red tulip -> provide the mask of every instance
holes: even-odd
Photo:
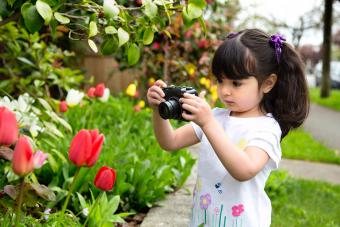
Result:
[[[116,170],[111,168],[104,166],[102,167],[101,167],[96,175],[94,182],[94,185],[98,188],[105,191],[111,190],[113,188],[116,178]]]
[[[99,133],[98,129],[93,130],[89,130],[81,129],[73,139],[69,150],[69,158],[77,167],[84,166],[90,167],[95,164],[99,156],[104,140],[104,135]]]
[[[101,83],[97,85],[95,89],[94,95],[98,97],[102,97],[104,94],[105,89],[105,85],[102,83]]]
[[[88,97],[92,97],[91,98],[95,96],[95,93],[94,95],[96,88],[95,87],[91,87],[89,88],[87,93]]]
[[[18,137],[18,125],[17,123],[15,114],[7,108],[5,107],[0,107],[0,145],[9,145],[14,144]]]
[[[33,151],[30,143],[28,138],[25,136],[20,136],[16,145],[13,153],[12,164],[12,168],[14,172],[15,173],[20,176],[23,176],[33,171],[34,167],[34,160]]]
[[[59,104],[59,108],[60,112],[66,112],[68,109],[66,101],[61,101]]]

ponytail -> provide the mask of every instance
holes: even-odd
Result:
[[[309,104],[310,106],[306,77],[304,71],[304,65],[298,53],[288,44],[284,43],[278,68],[278,78],[274,87],[270,93],[263,98],[262,103],[265,110],[272,113],[274,118],[278,121],[282,131],[281,140],[287,135],[290,130],[299,127],[307,117],[309,110]]]

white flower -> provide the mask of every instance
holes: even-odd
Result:
[[[40,132],[44,131],[42,130],[44,129],[39,126],[35,124],[31,125],[31,126],[29,130],[33,138],[37,137],[39,133]]]
[[[49,215],[51,211],[51,209],[49,208],[44,211],[45,216],[44,214],[44,219],[47,220]]]
[[[102,97],[98,97],[99,100],[103,102],[107,102],[110,96],[110,92],[109,88],[105,88],[104,93]]]
[[[66,102],[68,106],[72,107],[78,105],[84,96],[84,93],[77,90],[72,89],[70,90],[69,90],[66,98]]]
[[[87,217],[89,213],[89,212],[88,208],[84,208],[82,211],[83,215]]]

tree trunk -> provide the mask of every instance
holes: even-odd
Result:
[[[323,57],[322,71],[321,92],[321,98],[325,98],[330,96],[330,86],[331,88],[330,79],[330,73],[331,51],[331,39],[332,17],[332,6],[333,0],[325,0],[324,19],[323,17],[324,22],[323,39]]]

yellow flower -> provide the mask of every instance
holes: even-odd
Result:
[[[214,85],[210,87],[210,89],[211,97],[214,102],[218,99],[217,86],[218,85]]]
[[[199,81],[201,85],[205,85],[206,83],[206,79],[207,78],[203,77],[199,79],[201,80]]]
[[[205,86],[208,90],[209,89],[211,85],[211,83],[210,79],[206,79]]]
[[[190,76],[193,76],[194,75],[196,70],[196,66],[190,63],[188,65],[187,63],[184,67],[187,72]]]
[[[145,101],[144,100],[140,100],[138,103],[138,105],[142,108],[146,107],[145,106]]]
[[[137,88],[135,84],[129,84],[126,90],[126,94],[133,97],[135,96]]]

